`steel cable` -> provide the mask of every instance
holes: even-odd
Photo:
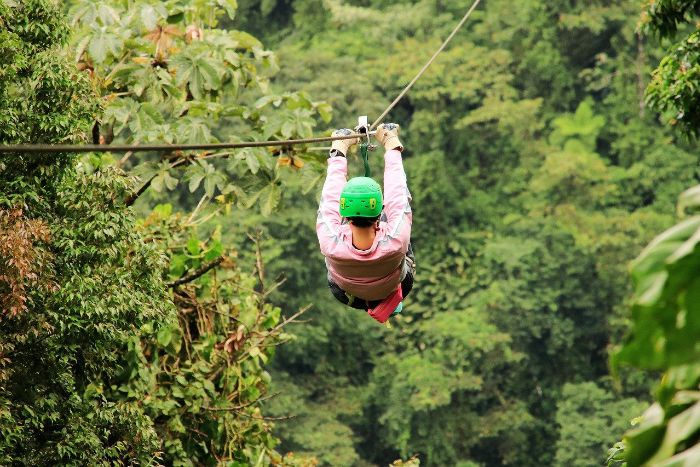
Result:
[[[353,134],[344,136],[297,139],[278,141],[260,141],[228,143],[178,144],[148,144],[126,145],[69,145],[47,144],[22,144],[0,145],[0,154],[41,154],[72,153],[117,152],[121,153],[130,152],[157,152],[190,151],[198,150],[211,151],[257,147],[264,147],[287,146],[356,138],[366,136],[359,134]],[[482,0],[476,0],[447,38],[411,81],[374,122],[370,127],[372,131],[400,101],[431,65],[469,18]]]

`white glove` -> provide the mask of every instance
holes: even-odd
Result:
[[[388,150],[396,149],[402,152],[403,146],[398,137],[399,129],[399,125],[392,123],[388,123],[386,124],[382,124],[377,127],[377,131],[374,137]]]
[[[330,154],[331,157],[336,156],[346,156],[351,146],[356,145],[359,141],[359,137],[357,138],[352,138],[332,141],[332,144]],[[349,129],[338,129],[333,132],[331,136],[333,137],[340,136],[346,136],[354,133]]]

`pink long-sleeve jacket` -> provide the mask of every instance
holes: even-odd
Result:
[[[412,217],[410,205],[411,198],[402,162],[401,151],[390,150],[385,153],[384,190],[383,194],[384,210],[387,220],[380,222],[379,230],[370,249],[366,250],[356,249],[352,243],[352,233],[348,224],[343,224],[339,211],[340,196],[347,179],[347,161],[345,157],[330,157],[319,209],[316,228],[321,251],[325,258],[330,278],[349,294],[365,300],[383,300],[396,291],[401,281],[403,263],[410,240]]]

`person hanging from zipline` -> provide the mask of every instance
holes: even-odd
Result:
[[[402,312],[403,300],[412,289],[415,272],[415,261],[410,242],[412,219],[411,198],[402,161],[403,147],[398,136],[400,126],[391,123],[378,126],[375,138],[385,147],[384,197],[379,183],[368,177],[355,177],[346,182],[348,149],[359,142],[359,138],[333,141],[328,160],[327,176],[323,187],[316,227],[321,252],[324,256],[328,272],[328,283],[332,293],[339,302],[354,308],[365,310],[376,320],[384,324],[391,315]],[[333,131],[333,136],[345,136],[353,134],[349,128]]]

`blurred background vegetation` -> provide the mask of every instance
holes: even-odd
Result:
[[[418,267],[416,286],[390,329],[334,301],[327,289],[325,269],[314,232],[318,194],[327,156],[315,146],[221,152],[68,156],[3,156],[0,160],[0,231],[8,240],[0,267],[3,311],[0,335],[0,460],[2,464],[330,465],[347,466],[397,465],[498,466],[698,465],[700,461],[700,297],[697,204],[698,161],[699,43],[694,25],[700,2],[485,0],[470,22],[387,119],[401,124],[405,166],[414,201],[413,241]],[[104,1],[1,0],[0,142],[189,143],[301,138],[355,125],[358,115],[378,116],[436,49],[470,5],[472,0],[114,0]],[[361,172],[361,163],[351,155],[351,172]]]

